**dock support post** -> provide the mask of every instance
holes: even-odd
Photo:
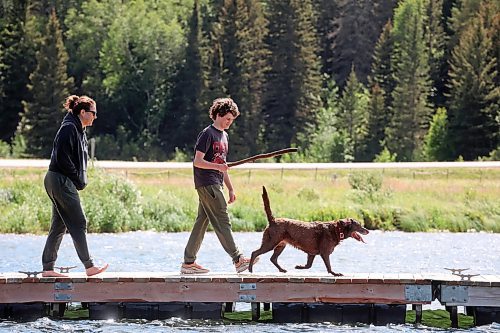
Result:
[[[450,313],[451,327],[454,328],[458,328],[458,311],[457,306],[446,306],[446,310]]]
[[[422,322],[422,313],[423,315],[422,308],[422,304],[412,304],[412,309],[415,310],[416,314],[415,320],[415,324],[421,324]]]
[[[270,309],[270,303],[263,303],[263,310],[265,311],[269,311]]]
[[[64,317],[64,313],[67,305],[66,303],[49,303],[49,316],[53,317],[60,318]]]
[[[258,302],[251,302],[252,320],[253,321],[257,321],[260,317],[260,303]]]
[[[230,313],[235,311],[235,303],[233,302],[225,302],[224,307],[224,312]]]

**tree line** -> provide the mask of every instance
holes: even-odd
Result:
[[[266,151],[293,146],[301,148],[294,160],[315,162],[453,160],[499,159],[500,99],[499,77],[500,45],[500,0],[121,0],[0,0],[0,156],[49,158],[53,139],[63,115],[62,101],[70,94],[89,95],[98,102],[98,119],[87,135],[97,141],[97,159],[184,160],[190,159],[197,132],[210,123],[208,109],[213,99],[229,95],[238,103],[241,115],[230,129],[231,160]]]

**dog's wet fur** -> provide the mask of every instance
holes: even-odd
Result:
[[[365,235],[369,233],[368,229],[363,228],[359,222],[354,219],[350,218],[341,219],[337,221],[321,222],[306,222],[285,218],[274,218],[270,206],[269,198],[265,187],[263,185],[263,192],[262,196],[265,210],[269,224],[264,231],[261,246],[252,253],[249,267],[249,271],[252,272],[254,260],[260,255],[275,250],[270,260],[281,272],[285,273],[287,271],[278,264],[277,259],[288,244],[307,253],[308,255],[306,265],[297,265],[295,269],[306,269],[310,268],[316,255],[320,255],[323,260],[328,272],[335,276],[342,276],[342,274],[332,271],[329,257],[333,250],[343,239],[351,237],[359,241],[365,242],[359,234]]]

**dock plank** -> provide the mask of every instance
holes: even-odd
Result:
[[[384,274],[380,273],[369,273],[368,276],[368,281],[371,283],[384,283]]]

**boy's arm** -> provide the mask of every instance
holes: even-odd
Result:
[[[224,183],[228,189],[229,193],[229,199],[228,203],[230,204],[234,202],[236,200],[236,196],[234,190],[231,180],[229,176],[229,174],[226,170],[226,172],[223,172],[224,178]]]
[[[224,173],[227,172],[228,168],[227,164],[222,164],[214,163],[204,160],[205,153],[202,152],[198,150],[196,150],[195,156],[193,161],[193,165],[198,168],[203,169],[211,169],[219,171]]]
[[[229,168],[226,163],[222,164],[214,163],[204,160],[205,153],[197,150],[195,154],[195,157],[193,161],[193,165],[198,168],[203,169],[210,169],[217,170],[223,173],[223,180],[225,184],[229,191],[229,199],[228,203],[231,204],[236,200],[236,196],[234,192],[233,186],[229,176],[228,171]]]

